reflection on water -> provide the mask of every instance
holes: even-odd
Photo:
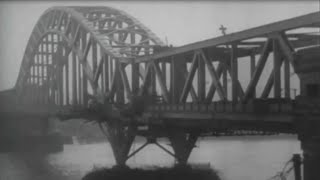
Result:
[[[208,138],[199,140],[196,147],[192,153],[189,162],[194,163],[210,163],[212,167],[218,170],[222,179],[229,180],[265,180],[278,172],[293,153],[301,153],[299,141],[294,137],[279,138],[247,137],[239,138]],[[19,154],[0,154],[0,179],[13,180],[38,180],[49,179],[78,180],[95,167],[101,167],[105,166],[110,167],[115,164],[111,149],[108,143],[96,143],[98,144],[80,145],[65,145],[64,152],[49,155],[45,157]],[[149,145],[134,157],[127,162],[131,167],[152,166],[171,166],[174,162],[173,158],[154,145]],[[133,149],[138,147],[144,142],[139,142],[134,145]],[[161,143],[168,147],[167,142]]]

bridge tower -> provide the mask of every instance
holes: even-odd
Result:
[[[296,57],[294,65],[295,71],[298,75],[301,83],[300,87],[301,91],[301,95],[296,98],[298,104],[302,105],[306,108],[311,109],[315,109],[319,110],[320,98],[320,47],[314,47],[298,51]],[[320,156],[320,124],[319,120],[315,117],[314,113],[308,113],[298,116],[297,123],[298,121],[298,132],[299,138],[303,152],[304,162],[303,160],[304,168],[304,180],[313,180],[319,178]]]

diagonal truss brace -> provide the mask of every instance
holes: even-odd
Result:
[[[200,54],[202,58],[205,62],[205,64],[206,64],[212,79],[212,83],[215,87],[218,94],[220,98],[220,99],[225,100],[226,98],[226,96],[221,84],[219,80],[219,78],[218,74],[215,70],[212,64],[207,58],[202,50],[200,50]]]
[[[246,90],[244,96],[243,101],[245,102],[253,95],[254,91],[262,73],[262,71],[265,65],[268,58],[269,54],[271,50],[272,40],[270,39],[268,39],[264,45],[262,51],[261,55],[254,72],[252,77]]]

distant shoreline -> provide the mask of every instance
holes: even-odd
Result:
[[[197,140],[200,141],[209,141],[213,140],[222,141],[232,141],[236,140],[255,141],[274,140],[297,140],[298,142],[298,139],[296,135],[284,134],[280,134],[278,135],[269,135],[261,136],[263,135],[249,136],[211,136],[201,137]],[[79,139],[79,144],[82,145],[90,144],[103,143],[107,143],[108,141],[106,137],[105,138],[91,139],[93,138],[85,139]],[[134,143],[140,142],[144,142],[146,141],[144,137],[139,136],[135,139]],[[159,138],[159,140],[157,141],[161,142],[165,140],[165,138]]]
[[[265,135],[247,136],[211,136],[200,138],[202,140],[213,140],[211,139],[220,140],[280,140],[287,139],[294,140],[294,139],[298,140],[297,135],[283,134],[280,134],[276,135]]]

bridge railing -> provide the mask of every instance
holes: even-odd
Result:
[[[185,113],[187,112],[192,113],[294,113],[295,102],[294,100],[286,99],[269,99],[263,100],[259,99],[255,99],[250,101],[246,103],[226,101],[214,102],[207,104],[195,103],[173,104],[158,104],[149,106],[147,109],[148,112],[175,112],[180,113],[178,112]]]

